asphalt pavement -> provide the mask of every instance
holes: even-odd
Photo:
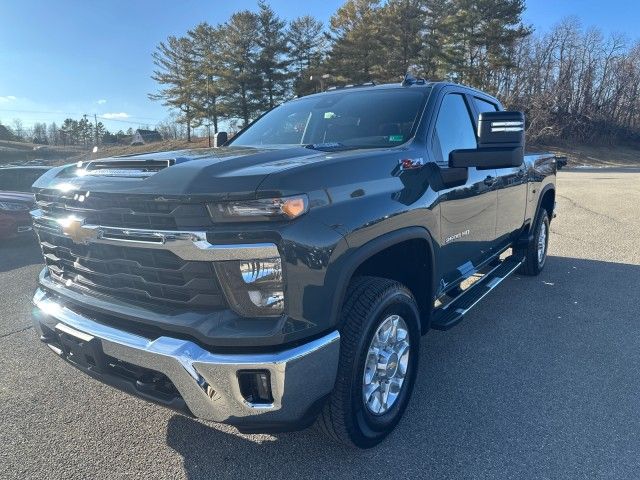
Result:
[[[558,216],[551,225],[550,258],[540,277],[513,276],[490,295],[458,326],[447,332],[430,331],[422,340],[419,378],[408,410],[395,432],[379,447],[366,451],[349,450],[331,443],[313,431],[273,435],[241,435],[234,428],[193,420],[104,386],[61,361],[38,341],[30,322],[30,300],[41,265],[40,253],[35,241],[4,242],[0,250],[0,478],[111,478],[260,478],[413,478],[542,479],[591,478],[640,479],[640,173],[600,169],[560,173],[558,184]]]

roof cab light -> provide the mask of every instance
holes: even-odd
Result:
[[[278,220],[294,219],[304,214],[308,209],[308,200],[306,195],[298,195],[289,197],[262,199],[244,201],[224,202],[207,205],[210,213],[210,215],[217,221]]]

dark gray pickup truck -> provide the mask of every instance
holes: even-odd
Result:
[[[420,337],[431,328],[447,329],[457,324],[472,307],[514,271],[536,276],[545,264],[550,222],[554,215],[557,159],[551,154],[524,155],[524,114],[504,111],[499,101],[477,90],[449,83],[433,83],[408,77],[401,84],[345,88],[293,100],[267,113],[220,148],[146,154],[90,161],[51,170],[34,184],[37,206],[32,215],[46,264],[34,297],[34,320],[43,342],[64,359],[95,378],[136,395],[204,419],[236,425],[241,431],[283,431],[316,425],[336,440],[365,449],[378,443],[395,427],[408,403],[417,373]]]

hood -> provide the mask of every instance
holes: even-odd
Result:
[[[7,202],[25,203],[32,204],[34,201],[34,195],[30,193],[19,192],[5,191],[0,191],[0,202],[6,201]]]
[[[85,190],[94,192],[188,196],[203,196],[217,198],[244,198],[254,196],[259,185],[268,175],[302,165],[323,160],[327,154],[302,147],[280,148],[230,147],[211,149],[200,149],[150,153],[94,160],[52,169],[34,183],[35,190],[51,189],[65,191]]]

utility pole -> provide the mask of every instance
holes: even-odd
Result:
[[[94,135],[95,141],[94,139],[94,144],[97,148],[98,144],[98,133],[97,120],[97,116],[94,112]]]
[[[206,104],[207,120],[208,142],[208,147],[211,148],[211,143],[210,122],[210,106],[209,85],[209,76],[207,72],[206,83]]]

